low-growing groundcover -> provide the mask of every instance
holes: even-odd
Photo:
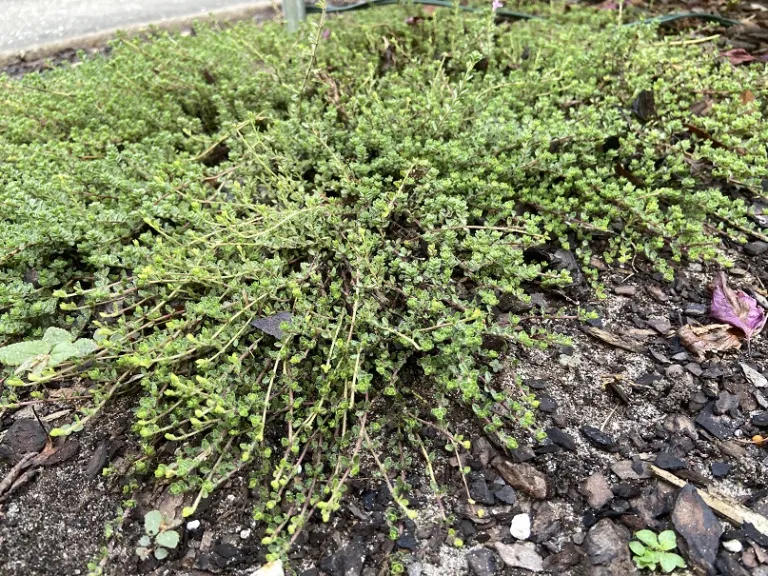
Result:
[[[758,196],[768,169],[764,66],[733,68],[712,46],[659,37],[652,26],[617,27],[614,15],[579,11],[540,21],[496,25],[489,12],[473,15],[443,10],[424,20],[413,7],[392,7],[309,24],[304,35],[287,35],[278,24],[242,24],[223,30],[200,28],[195,36],[122,43],[106,58],[16,81],[4,79],[0,115],[0,344],[39,339],[51,325],[97,342],[95,353],[29,374],[6,368],[2,405],[9,408],[55,384],[81,377],[94,396],[81,418],[56,433],[75,432],[117,393],[136,396],[135,430],[143,447],[132,468],[195,496],[185,514],[234,473],[248,475],[261,493],[254,516],[268,527],[264,543],[278,556],[313,511],[329,518],[364,456],[382,474],[400,467],[399,446],[408,443],[430,460],[438,455],[422,430],[433,425],[456,455],[461,441],[446,418],[455,405],[469,406],[490,436],[507,445],[536,440],[535,400],[520,383],[510,390],[493,377],[517,346],[544,346],[562,339],[509,311],[532,284],[550,288],[568,284],[568,270],[549,265],[544,256],[559,248],[573,252],[591,279],[593,255],[610,262],[644,256],[668,277],[675,259],[717,258],[721,236],[743,241],[753,233],[744,199]],[[391,514],[409,514],[403,482],[388,479],[400,506]]]

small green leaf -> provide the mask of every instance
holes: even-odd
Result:
[[[54,344],[50,354],[50,365],[53,366],[60,364],[71,358],[79,355],[79,351],[72,343],[64,342]]]
[[[43,341],[46,342],[52,346],[62,343],[72,343],[73,337],[69,331],[55,327],[49,327],[46,331],[43,337]]]
[[[75,341],[72,345],[78,350],[77,356],[82,357],[87,355],[97,350],[98,346],[94,340],[86,338],[82,338]]]
[[[682,557],[677,554],[666,552],[664,552],[659,554],[659,562],[663,571],[666,572],[671,572],[678,568],[685,568],[686,565]]]
[[[161,547],[159,547],[155,549],[154,554],[156,559],[161,560],[162,560],[168,557],[169,553],[168,549]]]
[[[676,538],[674,531],[670,530],[665,530],[658,535],[658,541],[660,550],[665,551],[669,551],[674,549],[677,547]]]
[[[174,530],[169,530],[159,533],[155,539],[156,544],[164,547],[173,549],[178,545],[179,539],[179,534]]]
[[[195,507],[191,507],[187,506],[189,507],[184,507],[182,511],[182,516],[186,518],[190,516],[195,513]]]
[[[160,511],[156,510],[152,510],[146,514],[144,519],[145,531],[148,535],[152,536],[156,535],[159,531],[162,523],[162,515]]]
[[[51,350],[51,346],[49,343],[39,340],[22,342],[5,346],[0,349],[0,363],[9,366],[19,366],[29,359],[39,355],[43,355],[48,354]]]
[[[634,554],[638,556],[642,556],[646,552],[646,548],[640,542],[636,541],[632,541],[629,543],[629,547]]]
[[[141,537],[139,541],[139,545],[143,547],[149,547],[151,543],[151,539],[149,535],[145,535]]]
[[[144,560],[148,558],[151,552],[152,551],[148,548],[144,547],[137,547],[135,552],[139,556],[141,560]]]
[[[639,540],[643,543],[649,547],[653,549],[658,549],[659,547],[657,536],[653,531],[649,530],[642,530],[635,533],[635,538]]]

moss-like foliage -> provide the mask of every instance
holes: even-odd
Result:
[[[139,388],[135,424],[144,453],[134,466],[201,498],[234,473],[249,473],[262,494],[255,515],[270,525],[268,541],[277,547],[313,510],[334,511],[362,454],[397,436],[425,448],[418,431],[425,422],[440,424],[454,401],[468,405],[490,433],[513,445],[512,436],[536,432],[530,397],[523,388],[502,389],[492,376],[500,367],[498,343],[544,346],[557,336],[521,326],[517,316],[498,323],[499,298],[525,298],[525,284],[566,285],[568,273],[548,268],[528,250],[541,244],[573,250],[586,267],[594,254],[615,262],[642,255],[667,274],[673,260],[717,257],[720,235],[743,239],[751,228],[744,199],[758,194],[767,172],[764,67],[734,69],[711,47],[660,38],[651,26],[617,27],[610,17],[582,11],[541,21],[496,25],[490,16],[437,11],[431,19],[412,18],[413,8],[387,8],[312,23],[299,35],[287,35],[276,25],[241,24],[222,31],[199,28],[197,36],[121,43],[108,58],[17,80],[2,79],[0,126],[0,345],[40,336],[51,324],[96,340],[100,350],[82,367],[64,364],[27,380],[8,378],[5,403],[17,401],[25,389],[82,373],[97,396],[86,417],[116,392]]]

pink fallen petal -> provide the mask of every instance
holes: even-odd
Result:
[[[748,341],[760,332],[766,323],[766,313],[752,297],[740,290],[734,291],[728,286],[726,277],[723,272],[719,272],[715,278],[710,313],[712,317],[727,323],[741,330]]]
[[[728,59],[734,66],[750,62],[755,60],[756,58],[750,54],[743,48],[736,48],[730,50],[721,52],[721,55],[727,57]]]

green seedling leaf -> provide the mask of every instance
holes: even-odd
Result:
[[[36,356],[48,354],[51,350],[52,345],[39,339],[34,341],[22,342],[13,344],[0,348],[0,363],[9,366],[19,366],[31,358]]]
[[[161,560],[162,560],[168,557],[169,553],[168,549],[161,547],[159,547],[155,549],[154,554],[156,559]]]
[[[167,548],[173,549],[178,545],[179,539],[179,534],[174,530],[168,530],[163,532],[159,533],[155,539],[155,543],[160,546]]]
[[[635,533],[635,538],[643,543],[649,547],[653,549],[659,549],[659,544],[657,536],[653,531],[649,530],[642,530]]]
[[[141,537],[139,541],[139,545],[143,547],[149,547],[151,544],[151,540],[150,536],[146,535],[145,535]]]
[[[185,518],[190,516],[194,514],[196,509],[197,508],[188,506],[183,508],[182,512],[182,516]]]
[[[139,557],[142,560],[146,560],[149,556],[151,552],[150,548],[144,547],[137,547],[135,552]]]
[[[53,366],[60,364],[71,358],[79,355],[79,351],[72,343],[66,342],[61,342],[54,345],[50,354],[50,365]]]
[[[53,437],[63,436],[67,436],[73,433],[79,432],[83,429],[83,425],[81,421],[77,420],[70,424],[54,429],[50,431],[49,435]]]
[[[31,373],[29,379],[34,380],[31,376],[39,376],[49,364],[51,357],[47,354],[41,354],[27,358],[15,371],[16,374],[23,374],[27,372]]]
[[[46,330],[42,340],[53,346],[62,343],[72,343],[73,337],[69,331],[55,327],[51,327]]]
[[[81,357],[86,356],[91,353],[97,350],[98,346],[94,340],[86,338],[82,338],[75,341],[73,345],[77,350],[77,356]]]
[[[646,552],[645,546],[641,543],[637,541],[632,541],[628,544],[630,549],[635,555],[640,556],[644,555]]]
[[[156,510],[152,510],[146,514],[144,520],[145,530],[146,534],[152,536],[156,535],[159,531],[162,523],[162,515],[160,511]]]
[[[659,549],[663,551],[669,551],[675,549],[677,546],[675,533],[671,530],[665,530],[658,535],[658,539]]]
[[[664,572],[671,572],[678,568],[685,568],[686,564],[681,556],[672,553],[664,552],[659,554],[659,562],[661,567]]]

